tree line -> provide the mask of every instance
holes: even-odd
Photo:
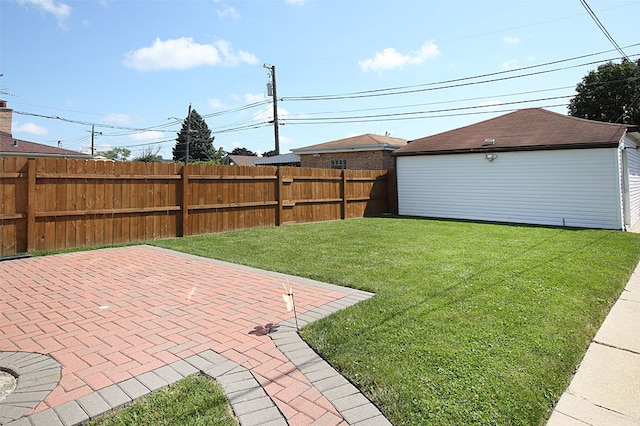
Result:
[[[215,136],[211,136],[211,131],[203,118],[194,108],[189,116],[183,120],[181,129],[177,136],[175,145],[172,150],[173,160],[177,162],[221,164],[227,155],[259,156],[255,152],[243,147],[236,148],[229,153],[221,147],[216,150],[214,143]],[[130,149],[123,147],[116,147],[106,151],[99,151],[95,154],[116,161],[129,161],[132,153]],[[159,155],[160,147],[148,146],[138,155],[132,158],[131,161],[142,162],[163,162],[163,157]],[[275,150],[262,153],[266,157],[276,155]]]

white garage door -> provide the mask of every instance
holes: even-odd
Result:
[[[618,150],[615,148],[496,153],[497,157],[491,162],[481,153],[447,155],[397,156],[398,207],[401,215],[479,220],[563,226],[622,229],[622,222]]]

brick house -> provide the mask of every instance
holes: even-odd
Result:
[[[0,99],[0,157],[18,156],[39,157],[56,157],[82,159],[91,159],[90,155],[84,154],[79,152],[37,143],[14,138],[12,134],[12,118],[13,110],[7,107],[6,101]]]
[[[407,141],[403,139],[386,136],[370,134],[361,135],[291,150],[294,153],[300,155],[300,167],[343,169],[388,170],[395,170],[395,163],[391,153],[397,149],[406,145]]]

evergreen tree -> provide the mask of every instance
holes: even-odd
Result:
[[[226,152],[221,149],[215,150],[213,143],[215,137],[211,137],[211,131],[202,117],[201,117],[194,108],[191,112],[190,123],[188,117],[183,120],[181,131],[177,135],[175,147],[173,149],[173,160],[185,162],[188,129],[190,126],[189,145],[189,157],[188,162],[199,161],[220,163]]]
[[[640,59],[636,62],[623,59],[619,65],[611,62],[599,66],[597,70],[589,72],[576,87],[577,94],[570,102],[568,110],[571,116],[599,121],[629,124],[640,124]]]

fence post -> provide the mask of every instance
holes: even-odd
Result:
[[[341,194],[340,194],[342,201],[341,215],[341,219],[346,219],[347,217],[347,180],[346,171],[344,168],[342,171],[341,190]]]
[[[186,164],[182,166],[181,175],[180,205],[181,211],[181,218],[180,237],[184,237],[189,235],[188,222],[189,210],[188,212],[189,205],[188,201],[189,183],[189,175],[187,170],[188,166]]]
[[[282,167],[277,166],[277,186],[276,191],[277,205],[277,209],[275,217],[275,226],[281,226],[283,219],[282,220],[283,212],[283,184]]]
[[[27,209],[27,252],[33,252],[36,248],[36,206],[37,202],[36,189],[36,158],[28,158],[27,179],[27,192],[28,196]]]
[[[387,197],[387,213],[394,214],[398,214],[398,199],[397,186],[396,175],[395,170],[388,170],[386,175]]]

